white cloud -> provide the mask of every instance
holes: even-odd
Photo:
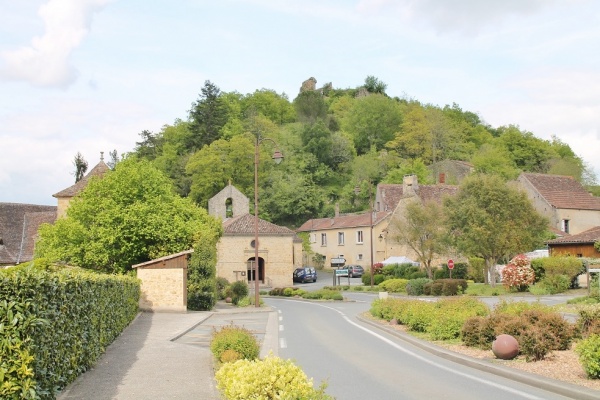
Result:
[[[45,23],[45,31],[43,35],[34,37],[31,42],[30,46],[22,47],[16,50],[3,52],[2,57],[6,64],[2,69],[1,74],[6,79],[27,81],[36,86],[66,88],[77,79],[77,70],[69,62],[70,55],[82,42],[89,32],[93,14],[99,11],[112,0],[50,0],[45,4],[41,6],[38,13]]]

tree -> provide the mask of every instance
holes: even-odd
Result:
[[[386,95],[385,91],[388,85],[384,83],[374,76],[367,76],[365,80],[364,86],[366,90],[370,93],[376,93]]]
[[[434,258],[444,253],[447,248],[446,231],[445,226],[440,222],[444,220],[443,208],[442,205],[434,201],[421,202],[416,200],[408,202],[404,211],[398,219],[394,219],[391,223],[391,231],[395,233],[393,238],[400,243],[409,246],[417,255],[418,260],[422,265],[427,273],[429,278],[433,280],[432,262]]]
[[[74,158],[73,164],[75,167],[74,176],[75,174],[75,180],[76,184],[78,182],[84,177],[88,167],[88,163],[84,158],[80,152],[77,152],[77,153]]]
[[[150,160],[154,159],[160,154],[162,146],[162,139],[161,135],[152,132],[147,130],[143,130],[139,135],[142,139],[140,142],[136,142],[136,145],[134,150],[136,154],[140,157]]]
[[[373,146],[377,150],[382,150],[385,144],[395,137],[395,133],[399,131],[402,120],[402,112],[400,104],[396,101],[380,94],[375,94],[357,99],[352,105],[348,115],[342,122],[342,128],[352,136],[356,150],[359,155],[367,153]]]
[[[402,184],[405,175],[417,175],[418,182],[422,184],[428,184],[431,180],[431,174],[427,167],[420,158],[403,161],[398,168],[390,170],[385,177],[382,182],[390,184]]]
[[[40,237],[36,247],[36,258],[45,258],[52,262],[61,262],[71,265],[112,273],[121,273],[130,269],[132,265],[191,248],[200,231],[219,232],[220,224],[204,210],[175,194],[169,179],[147,161],[129,157],[117,164],[115,170],[108,172],[100,179],[92,179],[84,190],[70,202],[66,217],[58,219],[54,225],[43,225],[39,231]]]
[[[303,150],[313,154],[319,162],[329,166],[333,166],[331,162],[332,156],[333,139],[331,133],[323,121],[317,121],[316,123],[309,125],[305,125],[301,132],[301,136],[303,144]]]
[[[490,144],[484,144],[479,149],[472,157],[471,162],[474,167],[476,173],[495,174],[500,176],[505,180],[509,180],[516,179],[519,174],[519,170],[516,167],[508,152],[504,147]]]
[[[115,150],[109,152],[109,156],[110,158],[108,162],[107,161],[107,165],[110,169],[114,169],[119,161],[118,153],[116,149],[113,149]]]
[[[327,105],[324,100],[323,95],[318,91],[309,90],[300,93],[293,101],[299,120],[302,122],[311,124],[315,122],[319,119],[325,119],[327,115]]]
[[[190,129],[192,133],[187,148],[200,149],[205,145],[209,144],[220,138],[220,130],[227,122],[228,117],[226,105],[221,97],[221,90],[215,85],[207,80],[201,90],[201,94],[196,102],[192,104],[192,108],[189,113],[190,121]]]
[[[509,259],[514,255],[532,250],[543,243],[548,221],[536,212],[525,193],[507,184],[499,176],[478,174],[466,178],[461,185],[456,196],[445,199],[444,204],[451,241],[455,248],[467,256],[476,256],[484,259],[486,266],[485,280],[488,284],[488,271],[491,278],[491,284],[495,286],[495,264],[502,259]]]
[[[191,179],[190,197],[198,204],[204,207],[208,206],[208,200],[222,189],[231,180],[236,187],[243,193],[249,194],[254,192],[254,175],[253,171],[254,153],[254,145],[251,134],[233,137],[230,141],[221,139],[214,142],[198,151],[191,156],[186,166],[186,171]],[[261,155],[261,172],[267,162],[266,155]]]

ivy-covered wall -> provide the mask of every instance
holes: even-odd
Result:
[[[137,315],[140,290],[139,281],[132,277],[100,274],[75,268],[67,268],[52,272],[31,268],[18,267],[0,271],[0,399],[54,399],[56,393],[93,365],[108,346]]]

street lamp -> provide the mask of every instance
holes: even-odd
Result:
[[[374,209],[372,199],[372,183],[370,179],[368,180],[369,188],[369,211],[370,219],[369,217],[370,239],[370,285],[372,290],[374,284],[374,268],[373,237],[373,217]],[[360,188],[358,185],[355,189],[355,193],[360,193]]]
[[[255,144],[254,175],[254,231],[255,235],[254,246],[255,250],[254,265],[255,300],[255,307],[260,307],[259,282],[259,251],[258,228],[259,221],[258,214],[258,177],[259,155],[259,146],[264,141],[270,141],[277,146],[274,140],[267,138],[262,138],[259,133],[256,133]],[[275,151],[272,157],[276,164],[278,164],[284,159],[283,154],[278,150]]]

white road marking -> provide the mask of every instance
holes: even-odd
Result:
[[[282,324],[279,325],[279,330],[280,332],[284,331],[284,325]]]
[[[287,348],[287,343],[285,339],[286,338],[280,338],[279,340],[279,344],[280,348]]]

